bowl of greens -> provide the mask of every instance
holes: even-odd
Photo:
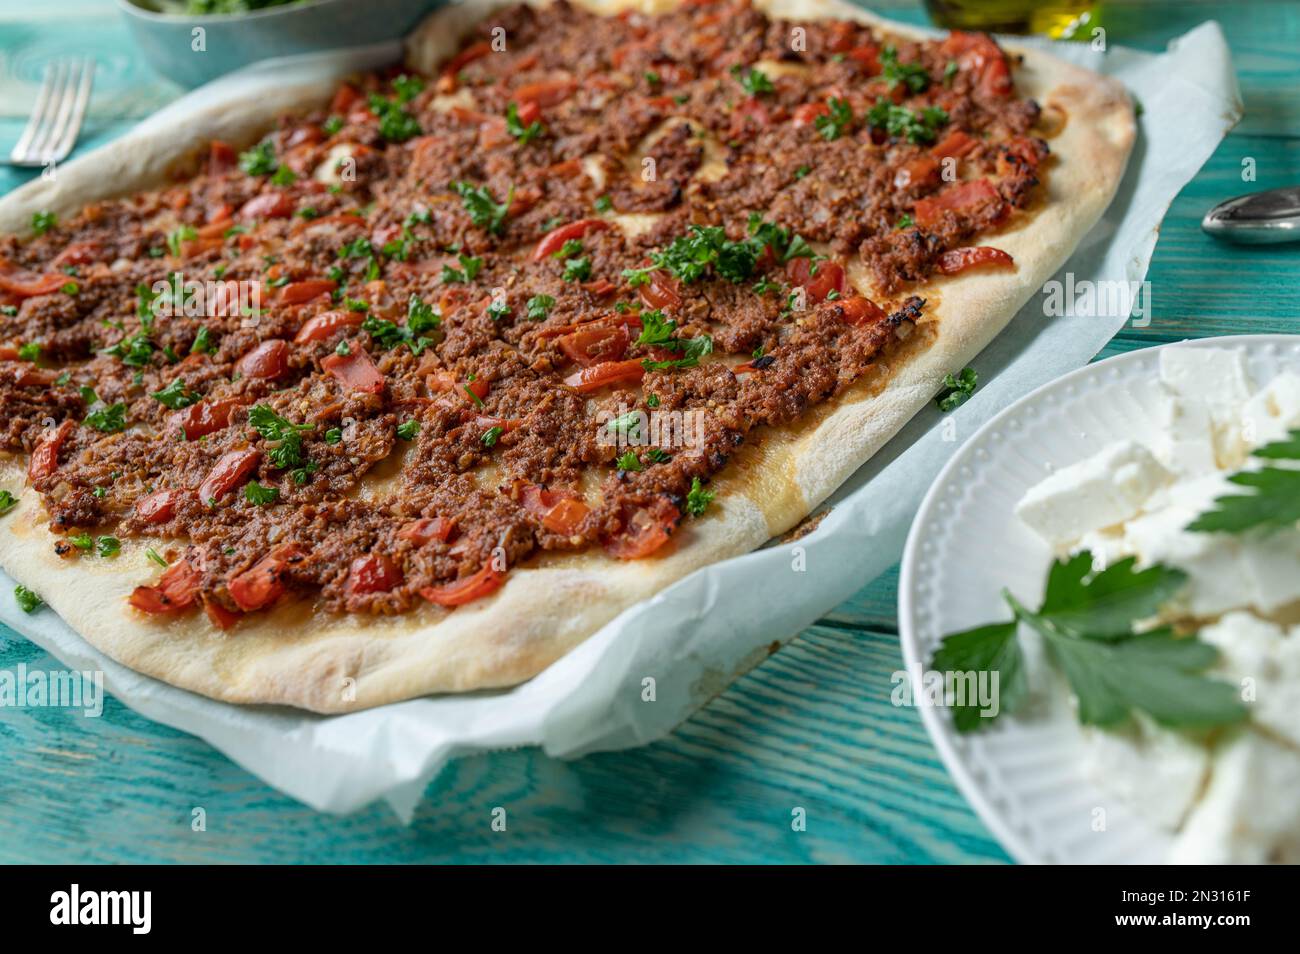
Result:
[[[183,86],[194,87],[237,68],[267,58],[381,42],[405,36],[429,11],[442,4],[442,0],[118,0],[137,46],[154,69]]]

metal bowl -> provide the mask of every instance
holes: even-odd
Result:
[[[263,59],[322,50],[356,46],[396,39],[408,33],[429,11],[443,4],[443,0],[314,0],[239,14],[203,16],[163,12],[165,5],[156,0],[118,0],[138,49],[156,71],[185,87],[195,87],[225,73]]]

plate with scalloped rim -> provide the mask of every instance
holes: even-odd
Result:
[[[1009,617],[999,593],[1004,586],[1037,605],[1052,556],[1049,546],[1014,516],[1014,508],[1027,489],[1056,469],[1073,464],[1124,438],[1150,443],[1158,435],[1159,353],[1163,348],[1242,348],[1256,388],[1286,368],[1300,372],[1300,335],[1241,335],[1179,342],[1127,353],[1087,366],[1047,384],[1006,408],[976,432],[941,471],[918,511],[904,549],[899,590],[900,640],[916,697],[924,668],[944,635]],[[1083,738],[1071,708],[1067,687],[1021,630],[1031,697],[1022,711],[974,734],[958,734],[946,709],[921,705],[921,717],[947,768],[965,797],[1013,858],[1024,863],[1162,863],[1173,836],[1151,824],[1085,775]]]

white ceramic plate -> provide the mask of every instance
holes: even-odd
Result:
[[[1118,439],[1150,440],[1157,434],[1158,348],[1148,348],[1089,365],[1032,392],[989,421],[954,455],[926,496],[912,526],[903,556],[899,598],[899,620],[903,654],[915,681],[945,634],[1010,617],[999,595],[1003,587],[1037,602],[1051,558],[1048,546],[1014,516],[1013,509],[1026,490],[1055,469],[1075,463]],[[958,735],[945,709],[921,706],[923,720],[951,775],[976,811],[1015,860],[1028,863],[1147,863],[1163,861],[1172,837],[1133,813],[1118,798],[1090,782],[1083,771],[1083,742],[1062,681],[1030,657],[1031,701],[1023,711],[974,734]],[[1242,348],[1257,388],[1285,368],[1300,369],[1300,335],[1251,335],[1198,340],[1160,346]],[[1104,831],[1095,821],[1104,816]]]

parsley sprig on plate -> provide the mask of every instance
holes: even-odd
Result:
[[[1239,486],[1255,489],[1255,493],[1227,495],[1216,498],[1214,508],[1199,516],[1185,529],[1195,532],[1217,532],[1238,533],[1255,530],[1271,532],[1296,525],[1300,518],[1300,469],[1265,465],[1261,469],[1241,471],[1226,479]],[[1255,450],[1252,456],[1265,460],[1283,460],[1300,461],[1300,429],[1290,431],[1286,439],[1265,445]]]
[[[1144,712],[1160,724],[1170,728],[1204,729],[1244,720],[1248,714],[1234,686],[1201,675],[1217,659],[1217,651],[1192,635],[1179,636],[1168,626],[1142,628],[1185,583],[1185,573],[1159,564],[1138,571],[1132,557],[1095,572],[1092,554],[1086,550],[1052,564],[1040,608],[1032,611],[1005,589],[1003,595],[1014,616],[1010,621],[985,625],[946,636],[931,660],[930,669],[942,672],[998,672],[999,715],[1021,707],[1029,691],[1018,631],[1021,622],[1041,635],[1049,656],[1064,674],[1078,700],[1077,713],[1081,724],[1108,727],[1124,722],[1134,710]],[[952,707],[956,729],[967,733],[993,722],[997,717],[983,717],[978,704]]]

